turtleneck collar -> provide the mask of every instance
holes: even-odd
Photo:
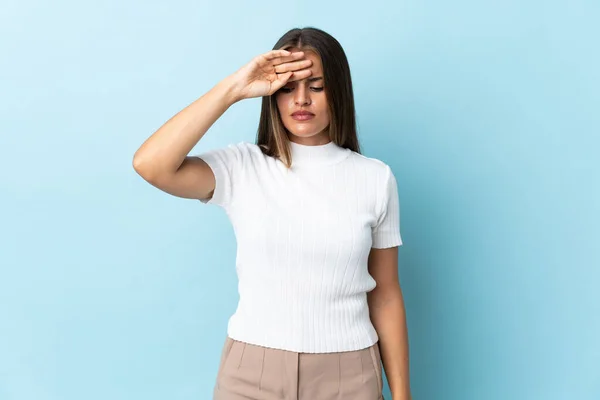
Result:
[[[337,145],[332,141],[322,145],[305,145],[289,141],[292,160],[292,167],[305,167],[331,165],[341,161],[347,157],[350,154],[351,150]]]

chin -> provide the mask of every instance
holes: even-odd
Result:
[[[291,131],[287,131],[291,134],[298,137],[309,137],[316,136],[318,135],[320,131],[309,131],[311,132],[305,131],[299,132]]]
[[[289,132],[295,135],[300,136],[312,136],[318,133],[317,131],[305,131],[289,130]]]
[[[306,137],[317,135],[322,132],[325,128],[318,128],[316,129],[312,126],[304,126],[298,130],[296,126],[286,127],[286,128],[288,132],[297,136]]]

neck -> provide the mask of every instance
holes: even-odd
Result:
[[[289,141],[290,148],[292,159],[292,167],[305,167],[322,166],[334,164],[346,158],[349,154],[350,150],[337,145],[332,141],[322,144],[314,145],[302,144],[291,141]]]

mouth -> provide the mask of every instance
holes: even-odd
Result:
[[[291,115],[291,117],[295,120],[300,121],[304,121],[312,119],[315,115],[309,112],[303,111],[299,112],[296,112]]]

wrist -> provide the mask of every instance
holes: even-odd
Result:
[[[412,396],[410,392],[406,393],[404,393],[400,395],[394,396],[393,394],[392,399],[393,400],[412,400]]]
[[[221,81],[217,86],[221,89],[226,101],[229,106],[234,104],[242,99],[240,91],[232,74]]]

